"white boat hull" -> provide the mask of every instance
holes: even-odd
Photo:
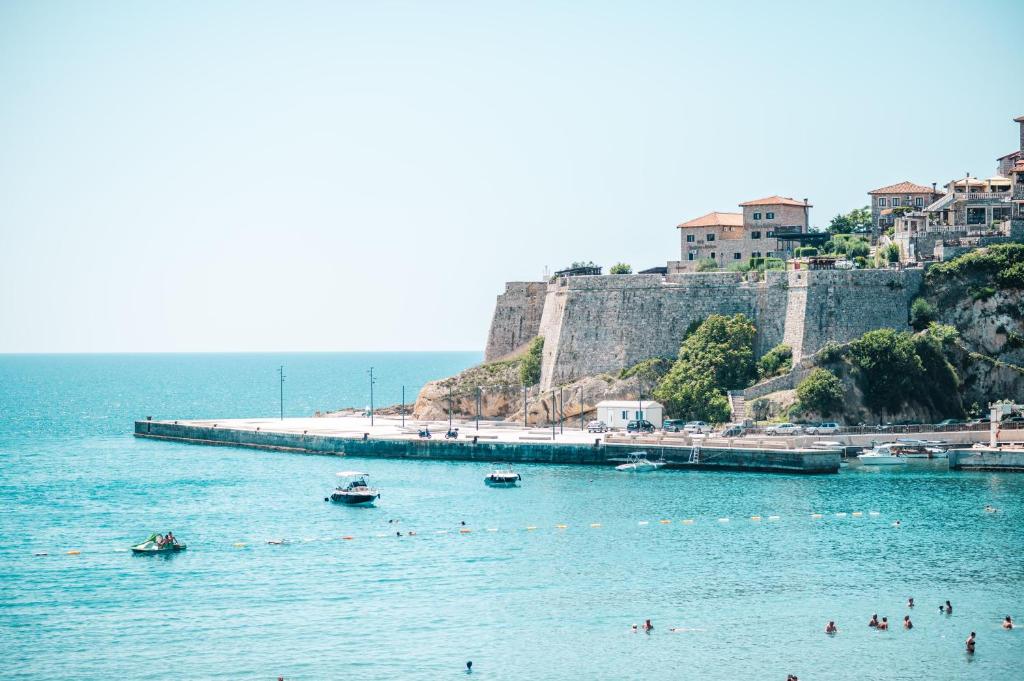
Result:
[[[891,456],[858,455],[858,460],[864,465],[872,465],[876,466],[889,465],[904,465],[908,462],[903,457]]]
[[[658,471],[664,464],[656,463],[650,462],[652,463],[629,463],[616,466],[616,470],[624,472],[631,472],[638,473]]]

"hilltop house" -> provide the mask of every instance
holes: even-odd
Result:
[[[940,195],[937,191],[935,182],[929,187],[906,181],[875,189],[868,192],[872,214],[872,241],[876,240],[878,235],[894,225],[896,217],[907,210],[919,210],[933,203]]]
[[[808,232],[810,204],[806,200],[800,201],[787,197],[772,196],[761,199],[741,203],[742,212],[713,212],[678,225],[681,243],[681,260],[669,262],[668,269],[670,273],[695,271],[700,260],[713,260],[717,266],[723,268],[734,262],[743,262],[752,257],[788,257],[792,255],[794,236]]]

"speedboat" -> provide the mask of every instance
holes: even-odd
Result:
[[[874,446],[871,450],[866,450],[861,454],[857,456],[860,462],[865,465],[899,465],[907,463],[907,459],[900,454],[898,449],[891,443]]]
[[[366,481],[367,473],[355,471],[343,471],[336,474],[341,480],[330,496],[330,500],[348,505],[373,505],[374,501],[380,497],[378,490],[369,487]]]
[[[638,452],[629,455],[626,463],[616,466],[616,470],[624,472],[632,472],[636,473],[656,471],[665,466],[664,460],[654,461],[650,461],[647,457],[647,452]]]
[[[485,477],[485,484],[491,487],[500,487],[504,488],[517,486],[518,482],[521,481],[521,475],[512,470],[511,465],[506,463],[496,463],[494,470]]]
[[[152,534],[148,539],[141,543],[131,547],[131,551],[136,554],[168,554],[186,550],[187,545],[179,543],[175,540],[171,543],[167,543],[162,545],[158,545],[157,540],[157,534]]]
[[[898,439],[894,447],[894,452],[905,458],[918,459],[948,458],[947,452],[939,446],[941,442],[906,438],[904,439]]]

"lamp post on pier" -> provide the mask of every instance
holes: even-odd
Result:
[[[370,410],[371,428],[374,424],[374,391],[373,389],[375,381],[373,374],[374,368],[370,366],[369,372],[370,394]]]
[[[285,378],[283,371],[283,365],[279,365],[279,377],[280,399],[280,418],[283,422],[283,385]]]
[[[479,431],[481,412],[481,402],[482,386],[477,386],[476,403],[476,430]]]
[[[401,390],[402,394],[401,417],[401,424],[404,429],[405,423],[405,387],[406,386],[402,385]]]
[[[448,398],[449,406],[449,427],[448,431],[451,432],[452,430],[452,411],[453,405],[452,398],[453,400],[452,393],[452,386],[450,383],[449,388],[449,400]]]

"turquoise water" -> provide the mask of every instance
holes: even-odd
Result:
[[[486,467],[475,464],[347,459],[138,441],[129,435],[133,417],[267,416],[277,410],[276,366],[286,364],[286,408],[291,414],[366,402],[364,368],[377,366],[382,402],[397,401],[400,382],[416,385],[479,360],[473,353],[373,355],[0,356],[0,641],[6,678],[155,679],[316,679],[353,675],[409,679],[463,678],[465,660],[474,660],[473,679],[783,679],[790,672],[804,679],[1019,679],[1024,650],[1021,631],[1002,631],[1002,616],[1024,617],[1024,475],[950,472],[924,461],[905,470],[845,470],[836,477],[686,472],[635,476],[582,467],[522,466],[523,487],[500,491],[483,486]],[[322,502],[340,468],[368,469],[383,492],[377,509],[346,508]],[[191,548],[168,558],[134,557],[122,549],[156,530],[171,530]],[[872,612],[889,618],[894,630],[880,633],[865,627]],[[962,642],[971,630],[978,632],[978,653],[969,659]],[[629,632],[647,617],[657,627],[651,636]],[[842,630],[831,639],[821,632],[831,618]],[[916,628],[906,633],[898,625],[909,612]],[[939,615],[938,605],[949,598],[954,615]],[[912,612],[903,607],[909,595],[919,604]]]

